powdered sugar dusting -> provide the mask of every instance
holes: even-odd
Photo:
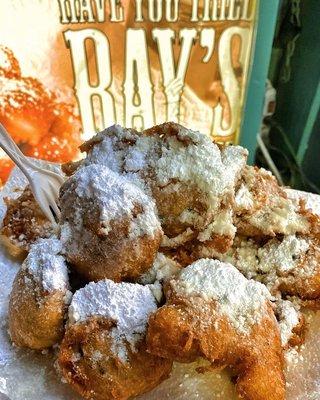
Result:
[[[134,351],[135,345],[145,334],[146,326],[150,314],[158,308],[155,299],[149,286],[143,286],[138,284],[124,283],[116,283],[107,279],[96,283],[92,282],[76,292],[73,297],[69,310],[69,323],[73,324],[85,321],[90,317],[99,316],[111,319],[116,322],[116,327],[112,329],[111,336],[113,339],[113,349],[115,353],[121,360],[125,361],[126,357],[126,343],[129,343]]]
[[[246,185],[242,184],[236,193],[235,200],[236,205],[238,210],[251,210],[254,205],[253,197],[248,188]]]
[[[243,183],[239,188],[236,194],[235,201],[237,208],[236,212],[240,214],[240,223],[242,218],[247,222],[261,231],[266,235],[273,236],[276,234],[282,234],[289,235],[297,233],[308,233],[310,226],[309,222],[306,216],[301,213],[300,204],[288,197],[286,190],[278,185],[275,179],[270,172],[260,168],[250,166],[246,166],[243,171],[242,176]]]
[[[289,235],[299,232],[308,232],[309,224],[306,218],[299,213],[299,209],[291,200],[279,197],[274,203],[263,208],[249,218],[251,224],[263,230],[267,235],[274,231]]]
[[[278,320],[280,331],[282,345],[286,347],[292,335],[294,329],[299,323],[299,314],[298,307],[294,305],[291,301],[278,300],[276,304],[276,308]]]
[[[287,188],[285,190],[289,198],[294,201],[298,204],[301,199],[305,200],[306,204],[306,208],[311,210],[315,214],[320,215],[320,196],[317,194],[305,192]]]
[[[281,274],[281,273],[288,272],[292,270],[296,267],[299,262],[299,257],[309,249],[309,244],[306,240],[299,238],[294,235],[290,235],[284,237],[281,243],[276,239],[271,241],[266,245],[262,248],[258,248],[258,257],[260,260],[259,269],[264,272],[276,271]]]
[[[233,223],[233,214],[231,209],[225,209],[218,213],[214,219],[202,232],[200,232],[197,238],[199,241],[204,242],[211,239],[213,236],[215,234],[228,236],[233,238],[236,233],[236,229]]]
[[[174,289],[177,293],[186,296],[200,296],[206,300],[216,300],[218,309],[222,314],[227,316],[230,322],[239,332],[248,333],[252,325],[263,317],[265,310],[266,300],[271,299],[271,295],[264,285],[252,280],[248,280],[234,267],[230,264],[223,263],[217,260],[201,259],[187,267],[182,271],[176,281],[172,281]]]
[[[161,245],[162,247],[173,248],[178,247],[179,245],[183,245],[186,242],[193,238],[194,234],[193,230],[192,229],[188,227],[185,231],[178,235],[172,238],[170,238],[164,234]]]
[[[16,76],[20,74],[20,70],[19,65],[17,61],[14,57],[12,52],[8,47],[1,45],[0,46],[0,76],[5,76],[9,77]]]
[[[0,68],[3,68],[5,70],[9,70],[9,69],[11,65],[10,60],[8,55],[3,49],[3,47],[1,47],[0,50]]]
[[[111,127],[97,135],[94,140],[95,145],[89,149],[84,164],[88,165],[94,163],[107,166],[115,172],[119,173],[138,186],[150,195],[154,186],[160,189],[174,182],[185,185],[180,190],[192,183],[199,192],[203,194],[202,199],[208,209],[201,215],[193,209],[188,210],[188,215],[182,213],[179,219],[200,231],[207,223],[212,221],[215,214],[221,212],[221,206],[229,201],[234,195],[235,186],[242,170],[246,164],[247,151],[240,146],[228,146],[221,150],[209,137],[176,124],[165,124],[157,129],[161,135],[157,135],[157,130],[151,134],[139,134],[134,131],[122,128],[116,125]],[[223,222],[221,218],[216,224],[210,227],[210,233],[227,234],[233,236],[235,229],[230,218]],[[188,237],[180,236],[179,241],[187,241]],[[174,247],[179,243],[174,243],[167,246]],[[207,229],[206,235],[210,234]],[[169,129],[173,129],[173,134]]]
[[[32,80],[27,78],[15,79],[9,79],[3,76],[0,76],[0,86],[1,90],[0,103],[0,110],[5,110],[9,106],[16,109],[26,106],[30,107],[34,105],[40,107],[42,103],[39,103],[40,95],[40,90],[45,92],[41,85],[36,87]]]
[[[168,257],[161,253],[158,253],[151,268],[144,274],[143,274],[139,280],[143,284],[150,284],[156,282],[156,281],[161,282],[165,281],[169,279],[179,271],[181,270],[179,264],[172,259]]]
[[[84,207],[97,208],[101,224],[101,232],[107,236],[111,229],[111,222],[115,220],[124,219],[129,219],[131,222],[129,236],[131,238],[139,237],[145,235],[153,236],[155,232],[161,230],[160,223],[157,217],[154,202],[140,190],[137,186],[133,185],[125,179],[104,166],[94,164],[80,168],[74,175],[72,175],[64,185],[65,191],[61,197],[62,213],[64,209],[65,204],[68,208],[70,202],[74,202],[74,217],[76,225],[73,228],[81,233],[83,222]],[[141,211],[134,216],[134,211],[136,206],[140,207]]]
[[[229,262],[232,264],[248,278],[252,278],[257,279],[267,285],[270,290],[276,290],[280,279],[285,279],[290,273],[294,272],[295,276],[305,277],[312,276],[318,264],[309,260],[302,267],[301,262],[302,257],[306,254],[311,246],[316,246],[310,240],[293,235],[289,235],[282,238],[275,238],[268,241],[264,246],[260,246],[251,239],[236,237],[233,247],[225,254],[215,254],[215,256],[222,261]]]
[[[66,263],[63,257],[59,254],[62,248],[60,241],[54,237],[49,239],[40,239],[31,246],[30,251],[22,266],[25,269],[32,275],[34,279],[42,285],[43,289],[49,292],[57,290],[62,290],[64,291],[69,289],[68,270]]]
[[[212,142],[210,138],[197,132],[181,128],[178,134],[178,139],[174,136],[167,138],[166,146],[162,146],[162,155],[156,163],[156,177],[160,186],[166,186],[172,179],[176,179],[182,182],[194,182],[200,190],[208,196],[208,202],[211,209],[216,209],[220,204],[222,194],[233,191],[238,176],[245,164],[247,153],[245,149],[236,146],[224,149],[222,153],[218,146]],[[180,142],[187,138],[192,140],[191,144],[185,145]]]
[[[90,151],[87,157],[84,161],[84,165],[97,164],[106,166],[114,172],[121,173],[126,151],[128,144],[136,139],[136,135],[131,130],[123,128],[118,125],[114,125],[95,135],[95,144]],[[121,140],[124,142],[120,144]]]
[[[157,158],[157,154],[160,148],[159,138],[154,136],[138,136],[134,146],[129,147],[128,150],[125,161],[125,165],[124,169],[128,172],[136,172],[140,171],[144,169],[150,165],[153,166]]]
[[[235,238],[234,246],[226,255],[222,255],[221,259],[224,261],[229,262],[238,268],[248,279],[255,278],[259,270],[259,260],[257,256],[258,247],[253,240],[249,239],[245,239]]]

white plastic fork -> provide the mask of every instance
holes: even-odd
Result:
[[[24,174],[29,182],[33,194],[42,211],[49,220],[55,225],[58,221],[60,217],[60,211],[57,203],[59,195],[59,190],[64,180],[63,176],[56,173],[40,167],[36,165],[28,158],[24,155],[12,139],[1,123],[0,125],[0,146],[14,162]]]

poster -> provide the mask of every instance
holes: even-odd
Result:
[[[0,6],[0,121],[7,129],[26,155],[59,162],[79,157],[77,148],[80,142],[89,138],[96,132],[115,123],[140,130],[167,121],[174,121],[207,134],[219,142],[237,142],[250,67],[255,28],[257,5],[255,0],[121,0],[2,0]],[[10,170],[11,163],[4,154],[0,153],[0,177],[4,182]]]

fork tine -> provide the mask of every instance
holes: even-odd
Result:
[[[49,206],[52,210],[54,213],[56,217],[56,222],[59,222],[60,218],[60,214],[61,214],[60,210],[57,205],[56,202],[51,202],[50,201]]]
[[[55,223],[55,220],[53,215],[50,209],[49,208],[49,204],[48,199],[44,191],[42,190],[41,189],[41,185],[40,187],[35,185],[34,181],[30,181],[30,187],[34,196],[35,199],[40,207],[42,211],[49,220],[50,222]]]
[[[59,198],[59,187],[58,189],[57,185],[50,181],[48,181],[49,186],[50,190],[50,193],[52,197],[55,200],[56,204]]]
[[[56,224],[56,221],[54,216],[49,206],[49,203],[47,197],[44,202],[44,199],[39,197],[40,196],[35,196],[37,201],[46,217],[48,218],[51,223]]]
[[[46,199],[51,210],[55,217],[57,223],[59,221],[60,217],[60,210],[57,204],[57,202],[59,195],[56,185],[55,185],[50,181],[48,181],[48,189],[50,189],[46,192],[45,193]]]

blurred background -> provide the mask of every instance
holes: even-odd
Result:
[[[263,122],[257,140],[257,148],[254,163],[272,170],[283,184],[292,186],[296,188],[320,194],[320,168],[319,164],[320,152],[320,28],[319,20],[320,16],[320,2],[316,0],[282,0],[279,5],[279,10],[277,18],[265,91],[265,98],[263,110]]]

